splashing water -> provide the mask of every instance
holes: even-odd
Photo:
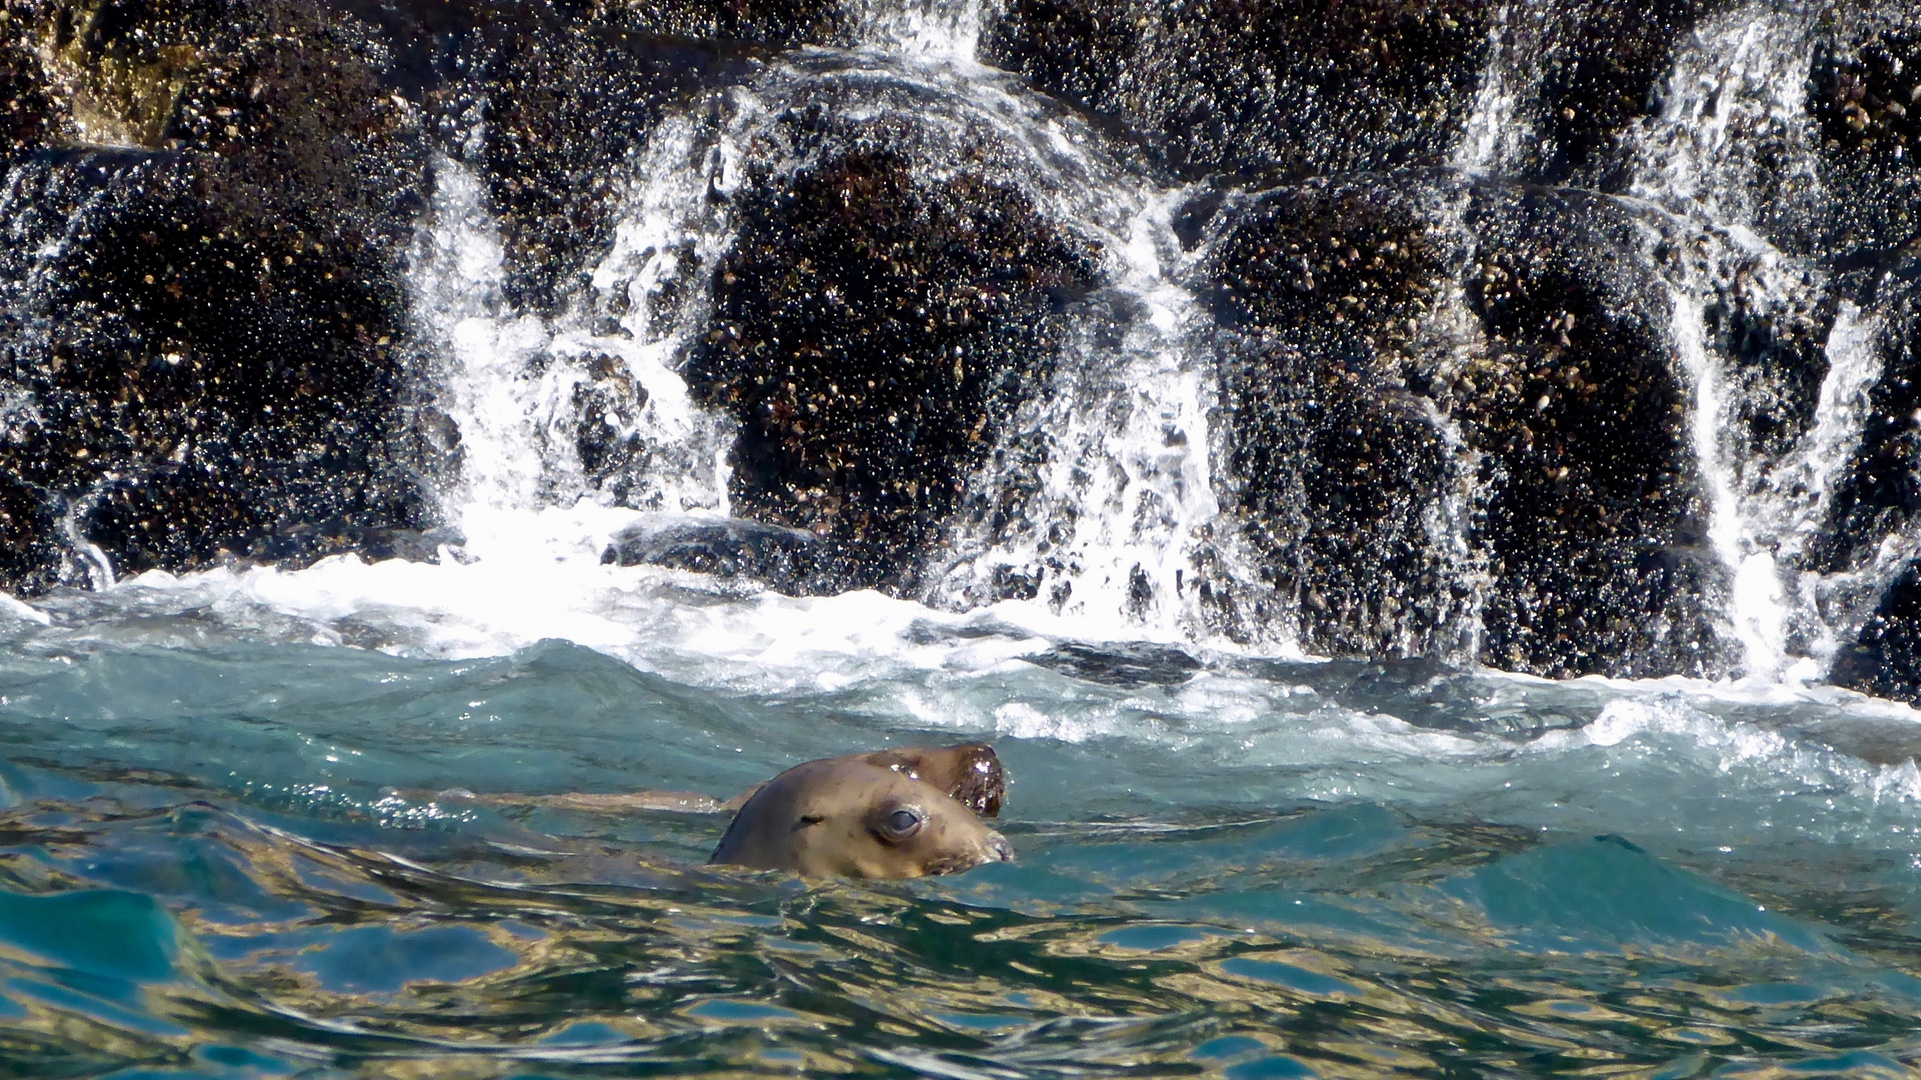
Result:
[[[1762,4],[1748,4],[1706,22],[1679,51],[1663,92],[1664,105],[1660,116],[1647,121],[1637,150],[1638,164],[1630,192],[1685,216],[1730,227],[1750,228],[1760,217],[1754,196],[1769,184],[1785,186],[1818,184],[1804,99],[1813,50],[1813,15]],[[1781,160],[1763,160],[1763,152]]]
[[[1785,514],[1779,487],[1759,479],[1774,466],[1737,438],[1741,406],[1726,372],[1728,361],[1712,343],[1705,310],[1710,303],[1746,305],[1762,318],[1791,318],[1802,303],[1802,291],[1826,286],[1820,274],[1776,249],[1756,232],[1761,177],[1771,177],[1783,190],[1767,193],[1780,199],[1816,183],[1804,104],[1811,53],[1811,17],[1751,3],[1707,22],[1679,51],[1663,91],[1664,111],[1646,122],[1638,137],[1631,194],[1675,216],[1649,215],[1645,232],[1650,264],[1656,248],[1672,243],[1691,253],[1669,261],[1669,330],[1677,365],[1693,396],[1688,428],[1709,513],[1708,544],[1729,575],[1726,622],[1740,650],[1739,671],[1748,678],[1806,680],[1823,674],[1821,663],[1790,656],[1790,636],[1797,614],[1784,581],[1784,557],[1776,524]],[[1771,171],[1756,155],[1763,144],[1784,148],[1790,168]]]
[[[967,0],[959,4],[938,0],[858,0],[856,38],[867,47],[910,63],[941,63],[967,69],[980,68],[977,58],[982,30],[991,17],[990,0]]]
[[[1489,20],[1487,52],[1474,105],[1449,160],[1449,166],[1468,175],[1497,177],[1512,174],[1520,165],[1534,133],[1529,120],[1536,103],[1529,99],[1538,77],[1532,59],[1541,51],[1543,26],[1553,14],[1541,0],[1525,0],[1521,3],[1503,3]]]

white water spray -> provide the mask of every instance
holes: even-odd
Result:
[[[900,59],[923,63],[941,63],[963,68],[978,68],[977,54],[982,31],[989,18],[988,0],[856,0],[857,39],[866,46]]]
[[[1489,21],[1487,50],[1475,103],[1448,163],[1455,169],[1474,176],[1506,176],[1520,166],[1534,133],[1528,115],[1536,104],[1531,94],[1539,75],[1533,61],[1543,47],[1542,28],[1552,11],[1539,0],[1512,0],[1499,6]]]
[[[432,220],[417,243],[414,276],[415,316],[443,354],[441,405],[460,430],[461,480],[448,498],[449,512],[472,542],[510,528],[515,516],[584,500],[639,510],[726,511],[725,455],[732,427],[694,406],[677,371],[679,351],[701,312],[659,303],[666,286],[679,276],[702,273],[725,243],[724,224],[710,209],[709,193],[725,157],[694,121],[674,116],[662,122],[643,157],[612,247],[591,278],[604,306],[625,312],[615,333],[591,330],[589,312],[569,311],[551,323],[513,310],[504,298],[504,252],[480,181],[463,163],[438,159]],[[582,422],[604,425],[610,441],[633,449],[632,472],[617,494],[597,485],[584,469],[574,443]],[[613,401],[596,415],[582,416],[583,402]],[[704,299],[704,282],[687,293]]]
[[[1703,24],[1680,50],[1664,88],[1662,113],[1642,130],[1635,179],[1629,190],[1676,213],[1727,226],[1750,227],[1757,217],[1756,192],[1768,184],[1816,183],[1811,133],[1804,103],[1813,49],[1813,18],[1806,13],[1777,10],[1772,4],[1749,4]],[[1782,159],[1789,163],[1785,171],[1771,172]]]
[[[1764,478],[1771,466],[1738,438],[1741,412],[1725,364],[1713,345],[1706,314],[1709,303],[1739,303],[1762,318],[1797,318],[1801,291],[1820,282],[1817,274],[1774,249],[1754,228],[1768,196],[1816,183],[1803,103],[1812,51],[1810,16],[1751,3],[1703,24],[1680,49],[1664,89],[1662,114],[1644,123],[1637,139],[1635,176],[1629,192],[1674,216],[1650,221],[1650,249],[1671,240],[1686,252],[1669,270],[1670,331],[1677,367],[1694,395],[1688,429],[1709,514],[1708,544],[1729,575],[1726,623],[1740,651],[1739,673],[1762,680],[1803,679],[1818,672],[1789,656],[1795,605],[1786,584],[1779,524],[1784,512]],[[1786,147],[1786,168],[1762,159],[1761,146]]]
[[[1139,201],[1125,244],[1109,248],[1114,291],[1136,306],[1118,344],[1102,343],[1109,327],[1098,325],[1067,347],[1056,383],[1020,426],[1043,434],[1045,445],[1038,490],[1024,507],[1025,527],[999,537],[959,537],[955,546],[966,558],[935,590],[946,603],[975,601],[997,572],[1010,570],[1034,580],[1039,597],[1058,614],[1086,621],[1096,637],[1112,631],[1117,614],[1134,630],[1170,640],[1196,636],[1201,623],[1193,548],[1221,511],[1213,490],[1209,421],[1216,388],[1190,336],[1199,318],[1192,294],[1169,279],[1168,267],[1181,258],[1170,220],[1179,192],[1115,193]],[[985,474],[974,481],[987,491],[1008,479]]]
[[[1693,406],[1689,419],[1689,431],[1709,512],[1709,542],[1714,553],[1731,574],[1728,618],[1741,650],[1741,669],[1747,676],[1772,679],[1783,673],[1786,655],[1786,610],[1782,603],[1780,574],[1772,552],[1755,545],[1733,485],[1733,474],[1724,459],[1723,431],[1727,415],[1727,393],[1719,363],[1707,349],[1702,300],[1689,290],[1672,287],[1670,325],[1679,364],[1693,391]]]
[[[504,252],[478,176],[458,161],[444,157],[436,160],[431,224],[417,238],[412,281],[416,320],[434,337],[444,354],[442,409],[459,427],[462,459],[459,495],[449,501],[459,520],[476,505],[512,510],[534,510],[541,505],[542,458],[537,449],[527,366],[551,336],[537,318],[512,314],[502,296]]]

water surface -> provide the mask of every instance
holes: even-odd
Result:
[[[1,665],[0,1058],[23,1076],[560,1076],[821,1071],[953,1077],[1052,1075],[1500,1075],[1895,1074],[1921,1054],[1917,736],[1910,710],[1825,688],[1530,679],[1416,663],[1313,662],[1072,636],[1018,606],[954,616],[868,594],[798,601],[668,571],[558,563],[549,587],[506,601],[509,574],[484,562],[434,567],[337,559],[308,571],[149,575],[101,593],[61,594],[7,616]],[[682,788],[725,796],[806,757],[967,738],[992,739],[1012,776],[1003,824],[1020,861],[922,883],[812,881],[703,866],[725,819],[674,813],[585,814],[442,795]]]

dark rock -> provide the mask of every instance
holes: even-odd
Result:
[[[1808,90],[1808,108],[1818,130],[1827,251],[1844,259],[1864,253],[1884,254],[1921,238],[1921,94],[1921,20],[1909,9],[1907,26],[1860,12],[1839,21],[1835,36],[1816,53]]]
[[[1892,584],[1853,642],[1841,648],[1834,657],[1829,677],[1832,683],[1878,696],[1921,705],[1921,562],[1911,562]]]
[[[489,26],[497,40],[488,49],[471,92],[485,100],[482,165],[492,206],[499,215],[506,258],[506,298],[520,310],[551,316],[581,294],[597,253],[608,248],[630,158],[643,146],[668,105],[690,99],[727,54],[714,43],[667,36],[645,23],[640,10],[614,4],[605,17],[558,18],[549,13]]]
[[[1468,276],[1468,299],[1487,333],[1486,353],[1462,370],[1449,390],[1453,415],[1482,459],[1483,505],[1474,531],[1475,547],[1486,553],[1491,577],[1482,611],[1484,663],[1552,676],[1600,673],[1622,676],[1719,673],[1724,664],[1710,613],[1721,609],[1722,571],[1705,545],[1706,518],[1685,423],[1688,397],[1672,366],[1666,288],[1646,259],[1646,224],[1609,200],[1563,189],[1489,188],[1478,192],[1465,221],[1479,248]]]
[[[641,522],[617,533],[601,558],[603,563],[625,566],[654,565],[714,575],[723,578],[749,578],[793,595],[822,590],[809,587],[824,577],[831,578],[833,553],[812,532],[738,518],[718,520],[684,519],[663,522]]]
[[[1555,6],[1544,16],[1529,8],[1517,9],[1523,19],[1542,18],[1541,39],[1526,62],[1540,81],[1525,91],[1538,96],[1538,128],[1528,157],[1512,175],[1541,182],[1572,183],[1613,192],[1625,188],[1626,139],[1637,121],[1660,111],[1659,91],[1672,69],[1675,46],[1707,15],[1731,6],[1730,0],[1640,0],[1631,4],[1604,0],[1577,0]]]
[[[1041,217],[1020,190],[964,172],[942,179],[923,179],[897,154],[854,149],[831,152],[792,177],[762,173],[739,198],[739,237],[717,274],[711,331],[690,356],[686,372],[695,400],[733,415],[742,425],[734,453],[733,505],[746,516],[809,530],[849,552],[842,586],[910,591],[969,470],[981,461],[1018,403],[1038,390],[1054,358],[1062,309],[1094,285],[1094,259],[1084,245]]]
[[[1856,277],[1856,297],[1865,311],[1880,323],[1880,374],[1870,390],[1858,444],[1828,504],[1828,516],[1812,545],[1809,561],[1814,569],[1829,574],[1851,571],[1873,561],[1883,538],[1905,532],[1921,512],[1921,254],[1901,257]]]
[[[42,12],[35,6],[10,3],[0,6],[0,26],[0,139],[4,139],[5,163],[72,137],[70,116],[37,47],[39,39],[51,28],[42,23]]]
[[[1205,665],[1189,652],[1178,647],[1145,642],[1106,642],[1102,643],[1062,642],[1045,651],[1022,657],[1029,663],[1086,681],[1128,688],[1155,686],[1172,687],[1191,681]]]
[[[406,434],[413,395],[401,257],[411,236],[425,142],[411,112],[395,102],[382,80],[383,48],[358,25],[306,4],[209,4],[150,10],[137,4],[96,7],[74,40],[93,80],[110,88],[151,42],[189,42],[196,58],[171,96],[160,150],[72,150],[15,166],[13,199],[62,242],[14,256],[8,266],[9,311],[0,325],[0,378],[19,411],[0,461],[8,491],[33,494],[39,520],[72,518],[76,539],[98,545],[118,571],[194,569],[305,524],[339,519],[356,528],[417,528],[428,515]],[[34,591],[79,574],[71,552],[56,560],[40,536],[14,541],[5,588]]]
[[[10,592],[42,592],[64,577],[85,580],[84,569],[65,565],[71,554],[62,538],[57,505],[45,497],[45,493],[6,470],[0,470],[0,536],[6,539],[0,546],[0,581],[7,583]]]
[[[171,3],[142,0],[12,0],[0,15],[0,126],[13,156],[52,146],[76,145],[157,148],[165,145],[181,88],[206,64],[200,48],[218,28],[224,5],[214,0]]]
[[[1782,264],[1762,271],[1760,256],[1721,252],[1721,277],[1702,308],[1707,347],[1721,362],[1726,392],[1734,408],[1741,461],[1779,461],[1810,430],[1829,365],[1826,347],[1835,320],[1837,296],[1823,287],[1807,265]],[[1799,277],[1788,285],[1759,279],[1764,274]]]
[[[1444,163],[1474,101],[1492,6],[1475,0],[1414,4],[1391,0],[1330,4],[1300,0],[1263,0],[1183,5],[1134,0],[1014,0],[983,37],[982,59],[1027,77],[1038,88],[1124,127],[1176,172],[1189,176],[1220,172],[1298,176]]]
[[[1220,212],[1227,220],[1202,263],[1224,335],[1223,384],[1229,462],[1240,515],[1266,584],[1285,606],[1251,620],[1274,629],[1292,622],[1298,642],[1311,651],[1335,655],[1441,651],[1461,644],[1446,637],[1467,598],[1431,539],[1431,523],[1453,472],[1436,408],[1422,397],[1431,390],[1435,357],[1417,341],[1418,325],[1450,271],[1447,246],[1434,238],[1426,209],[1438,193],[1419,179],[1407,177],[1390,184],[1365,179],[1320,182],[1274,190]]]

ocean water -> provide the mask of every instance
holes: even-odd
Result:
[[[213,1077],[766,1075],[1089,1076],[1905,1075],[1921,1052],[1921,776],[1913,711],[1829,688],[1674,680],[1553,682],[1411,662],[1318,661],[1095,636],[1022,604],[951,614],[867,593],[797,600],[681,571],[603,566],[587,539],[619,519],[531,515],[518,545],[435,565],[336,558],[300,572],[235,568],[13,602],[0,615],[0,1068],[19,1076]],[[799,760],[872,747],[990,739],[1011,774],[1002,824],[1019,861],[918,883],[822,881],[704,866],[725,818],[671,813],[586,814],[462,793],[533,795],[671,788],[726,796]]]

